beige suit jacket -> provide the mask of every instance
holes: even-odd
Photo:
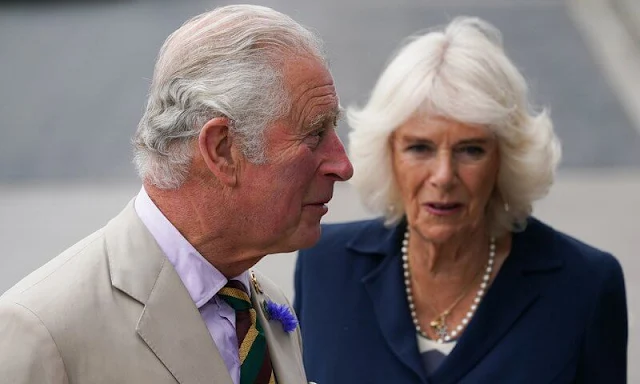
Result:
[[[0,298],[0,383],[21,384],[51,384],[178,383],[182,384],[215,383],[232,384],[232,380],[199,312],[177,274],[137,215],[132,202],[103,228],[84,239],[25,278]],[[300,331],[285,334],[279,322],[266,320],[260,304],[255,306],[264,328],[278,384],[307,384],[302,362]],[[257,292],[252,285],[252,300],[257,304],[267,296],[275,302],[288,304],[287,299],[275,285],[263,276],[255,274],[263,292]]]

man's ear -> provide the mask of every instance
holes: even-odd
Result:
[[[237,160],[233,153],[231,131],[230,133],[231,120],[225,117],[215,117],[205,123],[199,134],[198,145],[202,158],[208,169],[224,184],[231,186],[235,185],[237,180]]]

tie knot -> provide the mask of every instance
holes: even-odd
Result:
[[[228,304],[236,311],[245,311],[253,307],[247,292],[244,286],[240,281],[234,280],[229,280],[227,284],[218,292],[218,296],[224,300]]]

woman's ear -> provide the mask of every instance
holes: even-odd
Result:
[[[230,129],[232,121],[226,117],[215,117],[205,123],[200,132],[198,140],[198,146],[203,160],[209,170],[225,185],[234,186],[237,181],[237,175],[238,165],[233,153],[233,143]]]

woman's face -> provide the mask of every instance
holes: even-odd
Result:
[[[434,118],[414,117],[396,129],[391,139],[393,170],[404,204],[409,226],[420,233],[425,239],[438,243],[442,243],[459,236],[463,238],[485,225],[485,208],[494,189],[499,166],[499,156],[497,139],[489,130],[481,126],[468,125],[442,118]]]

